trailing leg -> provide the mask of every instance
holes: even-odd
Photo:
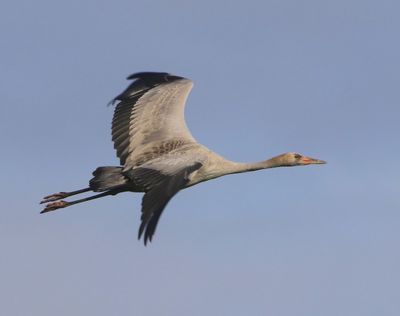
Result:
[[[48,203],[41,213],[52,211],[62,208],[102,197],[119,193],[125,191],[132,191],[132,187],[129,183],[130,179],[124,176],[123,172],[123,167],[119,166],[115,167],[111,166],[99,167],[93,172],[93,177],[89,183],[89,187],[71,192],[61,192],[46,196],[39,204]],[[69,202],[60,199],[87,192],[89,191],[102,192],[102,193],[85,198]]]
[[[42,204],[47,203],[55,201],[68,197],[78,194],[86,192],[91,191],[91,188],[88,187],[83,189],[69,192],[61,192],[49,195],[44,197],[42,201],[39,203]]]
[[[109,191],[85,198],[73,201],[68,202],[66,201],[58,201],[47,204],[45,208],[41,212],[41,214],[70,206],[76,204],[92,200],[106,196],[110,195],[114,195],[123,191],[119,190],[120,191],[113,190],[109,190]]]

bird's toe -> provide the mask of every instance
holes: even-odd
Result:
[[[68,196],[66,192],[61,192],[53,194],[44,197],[40,204],[43,204],[59,200],[60,199],[64,198]]]
[[[51,203],[50,203],[46,205],[46,206],[41,213],[41,214],[44,213],[56,210],[60,208],[66,207],[68,203],[64,201],[59,201]]]

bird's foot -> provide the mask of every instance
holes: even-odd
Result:
[[[58,201],[56,202],[55,202],[47,204],[43,211],[40,212],[43,213],[44,213],[56,210],[60,208],[62,208],[68,206],[68,202],[64,201]]]
[[[68,197],[70,195],[66,192],[60,192],[58,193],[52,194],[44,197],[42,201],[39,203],[42,204],[47,203],[55,201]]]

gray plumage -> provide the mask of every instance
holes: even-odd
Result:
[[[48,203],[42,213],[51,211],[108,195],[113,195],[123,192],[143,192],[141,224],[139,230],[138,237],[143,236],[144,244],[151,241],[163,210],[171,198],[180,190],[205,181],[228,174],[236,173],[283,166],[290,166],[325,163],[324,161],[303,156],[296,153],[287,153],[268,160],[255,163],[238,163],[227,160],[211,151],[196,141],[187,128],[184,117],[184,111],[186,100],[193,85],[191,80],[166,73],[143,72],[132,75],[127,78],[134,80],[124,91],[111,101],[112,105],[117,102],[112,123],[112,138],[121,166],[98,167],[94,172],[88,188],[70,192],[62,192],[46,196],[41,203]],[[103,192],[90,197],[68,202],[59,200],[63,198],[89,191]]]

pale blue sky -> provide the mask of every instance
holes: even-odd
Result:
[[[1,55],[0,90],[1,95],[0,138],[2,146],[2,203],[0,215],[0,281],[1,313],[8,316],[121,315],[163,315],[396,316],[400,314],[400,184],[399,159],[400,83],[399,1],[310,1],[285,0],[263,1],[39,1],[4,1],[0,9]],[[128,85],[125,76],[138,71],[166,71],[193,79],[195,86],[189,98],[186,115],[192,134],[208,147],[233,160],[257,161],[288,151],[296,151],[329,161],[327,165],[298,168],[285,168],[226,177],[180,192],[166,208],[152,244],[146,248],[136,239],[140,213],[140,195],[126,194],[75,206],[49,215],[39,215],[41,197],[52,192],[84,188],[96,166],[118,164],[110,137],[110,125],[113,109],[105,104]]]

